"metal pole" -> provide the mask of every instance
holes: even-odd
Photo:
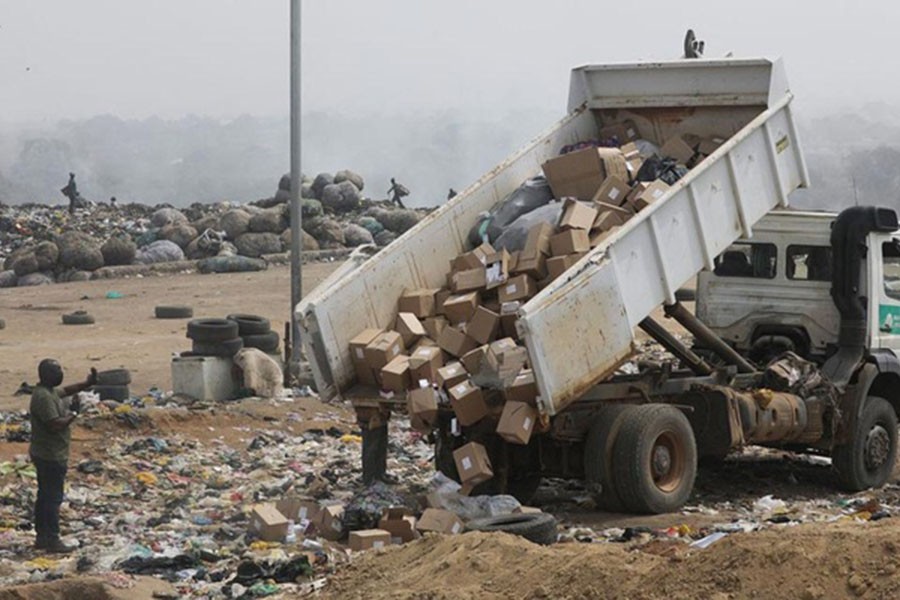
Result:
[[[302,297],[302,229],[301,196],[302,181],[301,166],[301,0],[291,0],[290,9],[290,97],[291,191],[290,209],[291,241],[291,365],[297,373],[301,360],[300,330],[295,310]]]

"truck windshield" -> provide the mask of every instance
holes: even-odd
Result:
[[[883,268],[884,280],[883,284],[886,295],[892,298],[900,300],[900,251],[894,241],[882,243]]]
[[[769,279],[775,278],[777,257],[777,249],[775,245],[770,243],[750,243],[740,242],[732,245],[715,260],[714,274],[718,276],[729,277],[764,278]]]
[[[788,245],[786,253],[786,275],[789,280],[831,281],[831,269],[832,261],[831,248],[827,246],[797,245]]]

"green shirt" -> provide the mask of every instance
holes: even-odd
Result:
[[[66,404],[59,396],[55,389],[37,385],[31,397],[30,408],[31,423],[32,429],[30,451],[31,456],[46,460],[61,462],[68,462],[70,440],[70,428],[68,427],[60,431],[52,431],[49,424],[54,419],[66,417],[70,414]]]

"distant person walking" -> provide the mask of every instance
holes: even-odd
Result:
[[[69,175],[69,179],[67,185],[60,190],[62,194],[69,199],[69,213],[74,214],[75,209],[84,207],[84,203],[78,192],[75,180],[75,174],[70,172]]]
[[[458,195],[457,191],[451,187],[449,190],[447,198],[448,201],[452,199]]]
[[[390,201],[400,207],[406,209],[400,198],[410,195],[410,190],[400,183],[396,182],[394,178],[391,178],[391,186],[387,193],[390,197]]]

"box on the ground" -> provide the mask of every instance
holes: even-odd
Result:
[[[368,366],[373,369],[379,371],[392,360],[402,354],[405,349],[401,335],[395,331],[387,331],[378,335],[365,349],[365,355]]]
[[[455,294],[485,289],[487,284],[486,274],[486,270],[484,266],[476,268],[459,271],[453,271],[448,276],[450,290]]]
[[[470,442],[453,451],[453,455],[454,459],[460,479],[465,484],[477,485],[477,484],[488,480],[493,477],[492,467],[486,450],[482,444],[475,442]]]
[[[288,526],[288,519],[272,504],[267,503],[265,504],[258,504],[252,507],[250,519],[250,529],[254,533],[263,541],[277,542],[283,541],[287,534]]]
[[[446,510],[435,508],[428,508],[423,513],[416,523],[416,529],[420,532],[431,532],[447,534],[458,534],[464,532],[464,525],[460,518],[454,513]]]
[[[614,176],[624,179],[628,178],[626,162],[623,153],[617,148],[586,148],[548,160],[542,165],[543,171],[554,195],[558,199],[572,197],[587,201],[591,200],[603,182],[607,177]]]
[[[526,300],[537,294],[537,289],[534,279],[530,276],[526,274],[522,274],[509,279],[506,284],[499,288],[498,296],[501,303]],[[580,230],[571,230],[574,231],[579,231],[586,236],[587,232]]]
[[[608,177],[598,189],[596,193],[592,198],[593,202],[602,202],[618,206],[624,202],[631,188],[626,181],[621,178],[613,176],[614,177]]]
[[[444,303],[444,313],[451,324],[456,325],[470,320],[480,302],[480,294],[476,291],[450,296]]]
[[[620,123],[610,123],[600,128],[597,136],[601,139],[609,139],[614,137],[622,144],[638,139],[640,134],[635,124],[630,118]]]
[[[451,261],[451,272],[473,269],[484,267],[487,261],[487,257],[495,252],[494,248],[488,243],[483,243],[472,251],[461,254]]]
[[[316,522],[319,518],[320,507],[316,501],[296,496],[288,496],[281,499],[276,503],[276,507],[287,519],[292,520],[296,523],[303,521]]]
[[[564,231],[555,235],[551,239],[551,250],[553,256],[563,256],[571,254],[585,252],[590,249],[590,241],[588,231],[580,229]]]
[[[721,146],[725,141],[725,139],[720,137],[705,137],[700,140],[697,148],[698,152],[703,155],[707,155],[711,154]]]
[[[525,402],[534,406],[538,395],[538,391],[533,371],[529,369],[522,369],[513,381],[511,385],[504,390],[504,397],[507,402]]]
[[[459,358],[477,347],[477,342],[467,335],[454,327],[447,327],[442,331],[438,341],[439,347],[453,357]]]
[[[171,361],[171,370],[173,389],[175,393],[184,395],[203,401],[211,401],[220,402],[234,399],[241,387],[239,378],[235,373],[232,357],[201,356],[174,356]]]
[[[681,164],[687,165],[694,156],[694,150],[680,135],[667,140],[660,149],[660,155],[674,159]]]
[[[344,509],[342,505],[326,505],[321,507],[319,514],[319,518],[316,524],[316,530],[319,536],[331,541],[339,540],[343,532],[342,519]]]
[[[432,289],[416,289],[405,291],[399,300],[398,305],[399,312],[407,312],[412,313],[420,319],[435,315],[435,295],[438,290]]]
[[[418,318],[412,313],[404,312],[400,312],[395,322],[395,330],[401,335],[405,348],[411,348],[426,333],[422,324]]]
[[[381,384],[384,389],[392,391],[396,393],[403,393],[409,388],[411,383],[410,366],[410,357],[401,354],[391,361],[381,369]],[[440,349],[436,349],[439,354]]]
[[[416,525],[416,518],[408,513],[406,509],[402,507],[390,507],[383,509],[378,528],[387,531],[390,535],[392,544],[400,544],[407,543],[417,538]]]
[[[431,386],[426,387],[418,387],[409,391],[407,395],[407,409],[410,419],[411,425],[414,429],[423,433],[429,433],[437,423],[438,411],[437,395],[435,391]]]
[[[495,339],[499,330],[500,322],[500,318],[498,314],[484,307],[480,306],[476,310],[472,318],[468,323],[466,331],[467,335],[476,341],[480,344],[487,344]]]
[[[504,406],[496,431],[499,436],[510,443],[523,444],[528,444],[538,417],[538,411],[531,405],[525,402],[507,401]]]
[[[510,268],[510,255],[504,248],[488,256],[485,267],[486,289],[490,290],[495,288],[506,282],[509,276]]]
[[[472,382],[480,386],[500,390],[508,388],[514,381],[527,362],[527,349],[517,345],[513,339],[505,338],[490,344],[481,366],[479,372],[472,375]]]
[[[572,254],[570,255],[554,257],[547,260],[548,274],[551,279],[555,279],[561,275],[578,261],[585,254]]]
[[[562,211],[558,225],[558,229],[562,231],[570,229],[581,229],[590,230],[597,215],[597,210],[592,205],[581,202],[572,198],[566,198],[563,202]]]
[[[444,327],[448,326],[447,318],[438,316],[440,317],[430,317],[423,320],[422,324],[427,336],[433,340],[437,340],[439,338],[440,334]]]
[[[521,302],[516,301],[512,302],[506,302],[501,304],[500,317],[501,329],[502,335],[509,338],[518,339],[518,332],[515,325],[518,318],[517,312],[521,306]]]
[[[488,345],[484,345],[473,349],[459,358],[468,373],[477,373],[481,368],[482,362],[488,350]]]
[[[489,410],[483,396],[481,389],[466,380],[452,387],[448,392],[450,399],[451,405],[458,420],[461,425],[468,426],[473,425],[489,414]]]
[[[435,383],[440,387],[445,389],[449,389],[455,385],[464,381],[468,378],[468,374],[462,364],[458,360],[447,364],[437,370],[437,375]]]
[[[382,548],[391,544],[391,536],[390,532],[380,529],[370,529],[368,530],[359,530],[350,532],[348,539],[348,544],[351,550],[355,551],[359,551]]]
[[[670,186],[661,180],[656,180],[647,186],[645,190],[633,198],[630,202],[636,211],[640,211],[648,207],[662,197],[668,190]]]
[[[409,358],[409,371],[411,380],[414,384],[419,381],[424,379],[432,382],[436,381],[437,371],[443,364],[443,354],[440,346],[430,346],[428,347],[421,347],[414,352]]]

